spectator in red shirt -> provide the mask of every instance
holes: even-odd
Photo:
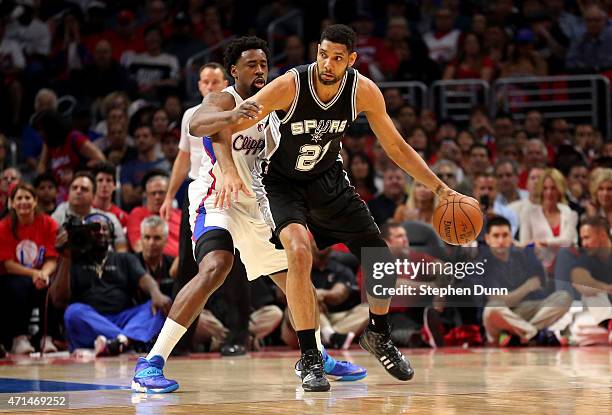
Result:
[[[93,207],[105,212],[113,213],[119,220],[123,228],[127,227],[127,220],[128,214],[112,202],[114,193],[116,189],[116,169],[112,164],[106,163],[101,163],[95,167],[94,175],[96,182],[96,189],[93,202]]]
[[[160,214],[160,210],[168,190],[169,180],[166,172],[162,170],[152,170],[145,175],[143,182],[145,190],[146,206],[135,207],[130,213],[127,222],[127,233],[129,242],[132,249],[136,254],[142,252],[141,234],[141,222],[147,217]],[[168,222],[169,231],[168,242],[165,247],[163,253],[174,257],[178,256],[179,227],[181,219],[181,211],[176,208],[171,208],[170,218]]]
[[[447,65],[443,77],[444,80],[457,79],[481,79],[487,82],[491,81],[493,77],[494,65],[490,57],[486,56],[483,51],[483,45],[480,37],[473,33],[466,33],[460,44],[459,51],[459,56]]]
[[[59,184],[61,193],[62,187],[67,195],[67,189],[74,173],[77,169],[86,165],[90,166],[99,161],[104,161],[105,157],[99,149],[82,134],[75,130],[71,130],[70,126],[57,111],[44,111],[36,118],[35,125],[44,141],[42,152],[38,167],[38,173],[42,174],[48,170],[52,172]]]
[[[0,261],[3,265],[5,275],[0,275],[0,304],[3,316],[11,316],[3,321],[2,335],[12,338],[12,352],[16,354],[26,354],[35,351],[28,338],[28,327],[32,309],[37,306],[45,313],[44,301],[50,275],[56,270],[56,258],[55,241],[58,224],[46,214],[37,213],[37,199],[35,190],[30,184],[19,183],[13,189],[10,196],[11,209],[9,215],[0,222],[0,232],[2,239],[0,246]],[[49,336],[44,339],[44,352],[57,351]],[[60,327],[55,324],[50,324],[49,327]],[[51,330],[54,334],[58,334],[57,330]]]

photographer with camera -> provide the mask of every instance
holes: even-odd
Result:
[[[89,215],[96,213],[103,214],[112,222],[113,228],[111,234],[111,238],[112,248],[117,252],[128,252],[127,240],[123,228],[119,220],[113,213],[100,210],[93,207],[94,196],[96,192],[96,182],[93,176],[87,172],[80,172],[75,174],[69,186],[68,201],[60,204],[52,215],[53,219],[61,226],[65,224],[68,217],[73,216],[82,219]]]
[[[136,257],[129,253],[119,253],[109,250],[114,225],[106,214],[94,213],[81,220],[71,217],[60,231],[57,238],[57,243],[60,259],[55,279],[50,291],[52,301],[58,307],[67,307],[64,316],[65,328],[71,352],[77,348],[94,348],[97,355],[114,355],[122,353],[133,341],[147,343],[160,331],[171,304],[170,298],[161,292],[156,282],[143,268]],[[144,304],[136,305],[136,298],[139,289],[148,294],[151,299]]]
[[[2,240],[0,247],[0,263],[2,267],[0,278],[0,313],[2,320],[1,341],[15,354],[27,354],[35,351],[28,337],[28,327],[33,308],[37,306],[40,310],[41,323],[46,318],[49,334],[59,340],[59,319],[55,310],[45,308],[45,301],[50,275],[55,271],[57,254],[55,247],[56,234],[58,225],[51,217],[37,211],[37,198],[35,189],[30,184],[18,183],[10,193],[10,214],[0,222],[0,233]],[[40,338],[40,349],[44,352],[57,352],[51,336]]]

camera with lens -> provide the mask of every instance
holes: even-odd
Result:
[[[97,222],[86,223],[78,217],[74,216],[68,216],[64,226],[68,234],[68,242],[66,247],[75,253],[85,253],[92,249],[94,241],[93,235],[101,230],[101,224]]]

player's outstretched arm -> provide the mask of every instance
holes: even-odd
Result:
[[[215,199],[214,206],[219,208],[230,207],[232,202],[237,202],[239,192],[242,191],[246,196],[251,197],[250,189],[244,183],[240,177],[233,158],[232,146],[232,132],[228,127],[211,136],[213,150],[220,168],[223,175],[222,185],[217,192]]]
[[[440,197],[445,198],[456,192],[451,189],[434,174],[426,163],[414,149],[406,143],[397,130],[388,114],[387,114],[383,96],[379,88],[368,78],[360,76],[357,93],[357,112],[364,112],[373,131],[387,154],[397,165]]]
[[[189,122],[189,131],[191,135],[199,137],[209,136],[217,133],[224,128],[230,127],[238,121],[242,117],[252,118],[260,109],[251,101],[245,101],[239,106],[235,108],[235,101],[233,96],[225,91],[219,93],[210,93],[204,99],[202,104],[194,114]]]

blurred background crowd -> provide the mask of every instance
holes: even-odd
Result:
[[[369,0],[253,1],[231,0],[3,0],[0,4],[0,200],[2,247],[0,251],[0,336],[5,349],[16,354],[74,348],[67,336],[70,320],[59,305],[48,304],[46,292],[57,267],[56,233],[70,217],[100,213],[109,219],[114,252],[132,252],[139,263],[130,272],[151,274],[163,295],[173,297],[184,186],[175,195],[175,208],[168,222],[157,216],[168,191],[170,171],[178,153],[183,112],[201,101],[202,64],[221,61],[224,43],[237,36],[256,35],[268,41],[272,54],[270,80],[293,67],[314,61],[320,30],[333,22],[349,24],[358,33],[356,69],[381,85],[388,111],[401,135],[448,185],[479,200],[486,220],[473,256],[492,256],[498,274],[513,276],[500,284],[511,287],[515,296],[501,305],[498,298],[473,299],[469,304],[451,308],[435,297],[427,304],[393,309],[395,343],[409,347],[479,344],[609,344],[611,327],[612,257],[585,253],[579,248],[609,247],[612,212],[612,111],[609,80],[612,76],[612,1],[608,0]],[[351,182],[368,206],[391,248],[400,256],[427,261],[460,261],[471,254],[451,251],[439,240],[431,224],[437,200],[425,186],[410,179],[388,159],[363,120],[358,120],[343,140],[342,159]],[[323,315],[322,338],[329,348],[347,348],[367,324],[367,308],[360,306],[361,270],[345,248],[338,246],[321,251],[314,247],[313,277]],[[285,313],[286,302],[268,279],[260,279],[250,285],[247,348],[297,343]],[[201,314],[197,330],[184,350],[218,350],[232,330],[222,299]],[[114,289],[123,290],[112,305],[93,297],[89,305],[103,314],[114,314],[147,301],[151,292],[127,277],[92,292],[101,297]]]

